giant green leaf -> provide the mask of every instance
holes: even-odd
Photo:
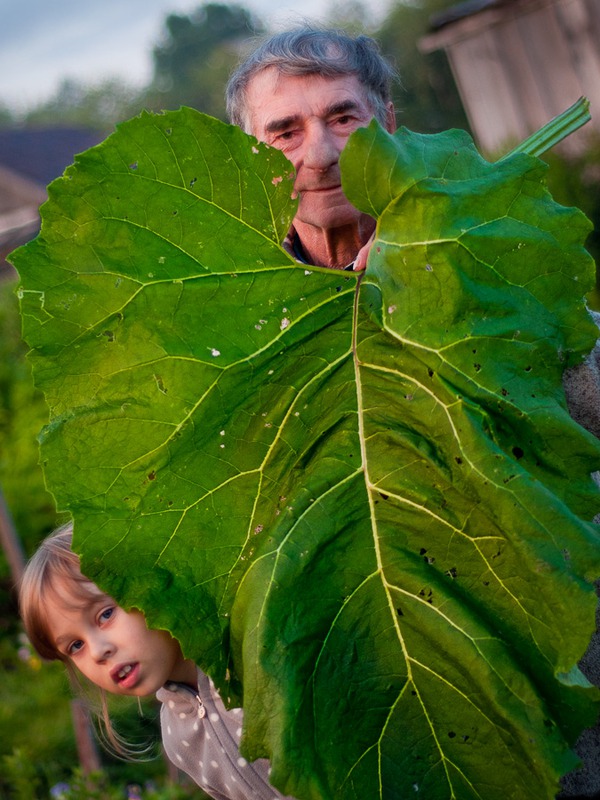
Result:
[[[593,631],[595,598],[591,582],[600,572],[599,532],[591,522],[600,500],[589,473],[600,465],[600,444],[569,418],[561,386],[562,371],[589,353],[596,334],[582,302],[594,268],[582,245],[590,225],[578,211],[557,206],[544,188],[542,162],[521,154],[492,165],[481,158],[466,134],[416,135],[404,129],[392,137],[375,124],[354,134],[342,158],[346,193],[358,207],[377,218],[377,238],[364,276],[296,265],[279,246],[294,213],[290,167],[283,157],[234,129],[186,109],[132,120],[83,156],[51,188],[40,237],[13,256],[21,277],[22,313],[36,380],[46,395],[51,417],[42,437],[42,457],[49,485],[63,508],[71,511],[85,571],[123,605],[140,607],[153,625],[169,628],[233,703],[244,699],[244,754],[271,757],[273,783],[298,798],[464,800],[555,796],[559,777],[576,763],[568,747],[595,715],[595,695],[575,667]]]

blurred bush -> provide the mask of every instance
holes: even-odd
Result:
[[[15,279],[0,280],[0,484],[18,532],[28,554],[32,552],[40,538],[54,527],[57,517],[53,497],[46,491],[39,459],[37,436],[47,419],[46,407],[41,393],[34,389],[29,365],[26,359],[27,348],[21,338],[21,329]],[[5,577],[7,573],[3,566],[0,576]]]
[[[548,188],[556,201],[566,206],[574,206],[580,208],[592,222],[593,228],[588,238],[586,246],[596,263],[597,277],[596,287],[588,297],[589,306],[596,310],[600,309],[600,137],[591,137],[587,149],[576,156],[567,157],[556,150],[551,151],[542,157],[549,166],[547,177]]]
[[[101,774],[85,780],[80,772],[71,714],[71,691],[64,667],[59,663],[43,663],[32,651],[21,629],[11,577],[4,553],[0,551],[0,797],[4,800],[33,800],[52,796],[72,800],[128,798],[127,787],[144,786],[140,797],[150,800],[175,800],[206,797],[199,789],[168,784],[166,765],[160,755],[146,762],[138,761],[124,762],[101,752],[103,769]],[[22,338],[15,279],[0,278],[0,485],[26,554],[30,555],[42,538],[61,522],[52,497],[46,490],[39,460],[37,437],[47,418],[43,396],[34,388]],[[141,744],[159,741],[157,701],[149,697],[142,705],[144,716],[140,718],[137,704],[129,698],[110,698],[109,708],[116,729],[128,743]],[[63,794],[50,793],[55,786],[63,786]]]

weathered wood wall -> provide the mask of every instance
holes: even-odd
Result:
[[[574,150],[581,147],[591,128],[600,133],[600,0],[506,0],[490,4],[481,10],[450,22],[420,41],[422,52],[445,49],[475,138],[482,151],[493,155],[520,141],[584,95],[590,99],[592,121],[582,131],[569,137],[563,148]]]

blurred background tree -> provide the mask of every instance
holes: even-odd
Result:
[[[187,105],[221,119],[225,119],[224,88],[232,68],[252,45],[252,41],[269,31],[265,22],[242,5],[210,3],[200,6],[190,14],[171,14],[166,17],[162,34],[153,48],[153,75],[148,87],[136,89],[119,80],[101,81],[94,86],[66,79],[50,99],[22,112],[18,120],[10,109],[0,104],[0,127],[18,124],[28,126],[77,124],[107,132],[119,121],[130,117],[145,108],[156,111]],[[467,122],[445,56],[441,54],[423,55],[418,51],[417,40],[427,31],[431,14],[452,4],[449,0],[426,0],[393,4],[382,21],[374,23],[368,9],[358,0],[333,0],[328,11],[328,23],[353,33],[366,32],[379,40],[383,52],[399,70],[402,82],[395,92],[400,122],[415,130],[432,132],[455,126],[467,127]]]
[[[468,130],[468,122],[445,54],[441,52],[425,55],[418,50],[419,39],[427,32],[431,16],[441,9],[453,5],[445,0],[421,0],[421,2],[404,2],[393,5],[375,35],[381,46],[382,51],[395,65],[400,77],[400,85],[395,88],[394,99],[399,123],[415,131],[432,133],[456,127]]]
[[[143,96],[147,107],[153,110],[175,109],[182,105],[190,106],[225,120],[224,87],[233,67],[239,59],[241,49],[251,38],[264,33],[265,29],[262,22],[242,6],[210,3],[200,7],[190,15],[171,14],[167,17],[162,41],[153,49],[154,73],[152,82]]]
[[[65,79],[58,88],[54,96],[31,109],[25,116],[25,125],[29,127],[78,126],[109,133],[118,121],[130,118],[141,111],[142,101],[139,90],[135,89],[122,80],[114,79],[106,80],[90,86],[72,79]]]

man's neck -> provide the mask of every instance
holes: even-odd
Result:
[[[301,247],[301,252],[304,260],[309,264],[337,269],[343,269],[353,262],[362,246],[367,242],[375,227],[375,222],[371,218],[365,217],[360,223],[337,228],[329,228],[325,229],[295,220],[294,225]]]

